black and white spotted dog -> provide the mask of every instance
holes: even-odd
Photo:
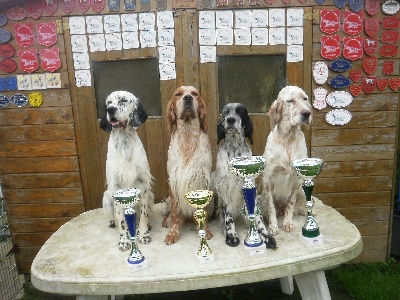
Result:
[[[105,113],[100,122],[100,127],[107,132],[111,132],[108,144],[108,149],[106,165],[106,171],[107,189],[104,193],[103,200],[103,206],[104,212],[112,228],[116,223],[120,236],[120,240],[118,246],[121,251],[125,251],[130,249],[131,245],[128,234],[128,229],[125,223],[124,212],[124,206],[113,202],[112,194],[119,189],[136,188],[141,190],[140,199],[139,241],[143,243],[148,244],[151,240],[148,221],[150,210],[154,201],[154,198],[151,186],[153,177],[151,175],[148,161],[144,147],[135,129],[144,123],[148,116],[142,105],[139,101],[132,93],[124,91],[115,91],[108,96],[105,102]]]
[[[216,191],[220,205],[220,209],[221,227],[226,239],[225,240],[226,244],[233,247],[237,246],[241,242],[236,231],[234,221],[240,214],[240,212],[244,205],[242,190],[243,181],[230,172],[228,164],[229,159],[240,156],[244,156],[248,157],[252,156],[252,151],[246,140],[246,137],[252,145],[253,124],[245,106],[239,103],[228,103],[223,108],[221,118],[217,126],[218,142],[222,141],[218,150],[216,162],[216,170],[214,176],[214,187]],[[258,231],[268,248],[275,248],[276,244],[275,240],[268,232],[263,222],[261,215],[258,215],[255,221]]]

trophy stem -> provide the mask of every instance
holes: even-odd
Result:
[[[319,228],[313,216],[312,207],[313,209],[314,203],[311,196],[314,186],[313,182],[309,180],[310,181],[305,181],[302,185],[306,198],[306,203],[305,205],[307,209],[307,219],[305,223],[302,228],[302,235],[305,237],[310,238],[314,238],[319,236],[320,234]]]
[[[245,246],[250,247],[257,247],[262,246],[263,242],[255,226],[254,220],[255,218],[255,211],[256,203],[255,205],[256,195],[256,188],[252,180],[246,179],[242,191],[246,205],[248,213],[249,223],[249,229],[247,233],[246,237],[244,241]]]
[[[201,240],[200,242],[200,246],[197,252],[197,256],[202,258],[206,258],[209,257],[213,253],[208,245],[206,238],[206,233],[205,226],[204,226],[207,214],[203,209],[199,209],[194,213],[194,217],[198,223],[199,229],[199,235]]]
[[[134,209],[129,205],[125,207],[125,217],[128,228],[130,235],[130,239],[132,243],[131,247],[131,251],[127,260],[129,264],[134,264],[132,265],[138,264],[144,261],[145,257],[143,256],[136,243],[136,234],[137,236],[136,227],[136,213]]]

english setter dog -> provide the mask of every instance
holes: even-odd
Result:
[[[244,203],[242,191],[243,181],[229,171],[228,161],[232,158],[242,156],[252,157],[252,150],[246,140],[246,137],[252,145],[253,124],[246,107],[239,103],[228,103],[223,108],[220,121],[217,126],[218,142],[222,141],[218,150],[216,162],[216,170],[213,175],[214,179],[214,186],[220,202],[220,217],[222,230],[225,235],[225,241],[228,246],[235,247],[239,245],[240,240],[235,228],[234,220],[239,216]],[[275,248],[276,244],[275,240],[268,232],[265,226],[261,215],[257,215],[255,221],[257,228],[268,248]]]
[[[131,246],[128,233],[128,229],[125,222],[123,205],[119,205],[114,203],[112,196],[114,192],[120,189],[131,188],[136,188],[141,190],[139,233],[139,241],[147,245],[151,240],[148,219],[150,210],[154,201],[152,189],[152,179],[145,149],[135,129],[140,126],[145,122],[148,116],[139,100],[132,93],[124,91],[114,91],[106,98],[105,105],[105,113],[100,122],[100,127],[107,132],[111,132],[108,144],[108,150],[106,164],[106,173],[107,189],[104,193],[103,200],[103,206],[104,212],[109,221],[111,227],[117,225],[120,236],[119,247],[121,251],[129,250]]]
[[[266,166],[262,174],[263,188],[263,192],[261,198],[261,204],[263,212],[268,211],[269,227],[269,232],[274,235],[278,234],[277,215],[283,216],[283,229],[288,232],[292,232],[295,229],[292,221],[293,213],[298,214],[307,215],[304,205],[305,201],[305,195],[302,188],[302,182],[291,169],[290,161],[307,157],[307,149],[305,137],[301,129],[301,124],[310,125],[312,120],[311,107],[307,95],[302,89],[296,86],[287,86],[279,92],[278,97],[273,103],[269,111],[271,131],[267,140],[264,155],[266,159]]]
[[[167,167],[167,171],[169,178],[169,196],[171,212],[170,213],[171,223],[169,232],[165,239],[165,244],[170,245],[178,241],[180,229],[186,218],[192,218],[195,210],[189,205],[184,197],[185,193],[190,191],[204,189],[209,189],[212,163],[211,149],[207,133],[207,112],[205,102],[201,97],[198,90],[191,86],[182,86],[176,89],[167,106],[167,117],[171,134],[171,139],[168,152]],[[208,215],[211,216],[213,205],[213,199],[206,208]],[[212,234],[205,225],[207,233],[207,238],[211,238]]]

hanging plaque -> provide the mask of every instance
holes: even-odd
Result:
[[[370,56],[367,56],[363,57],[363,68],[365,73],[369,75],[370,75],[376,71],[377,65],[377,57],[373,56],[369,57]]]
[[[272,5],[276,0],[265,0],[265,1],[268,5]]]
[[[351,9],[355,12],[361,11],[359,10],[363,7],[364,3],[364,0],[349,0],[349,5]]]
[[[397,43],[399,39],[399,31],[397,30],[383,30],[381,36],[381,41],[384,43]]]
[[[325,118],[327,122],[328,123],[332,125],[338,126],[342,126],[347,124],[351,121],[352,117],[351,113],[349,111],[342,109],[334,109],[326,114]]]
[[[352,66],[351,62],[343,58],[338,58],[336,59],[330,63],[329,67],[334,71],[337,72],[343,72],[348,71],[351,67]]]
[[[86,13],[90,7],[91,3],[90,1],[92,0],[76,0],[76,6],[80,12],[81,13]]]
[[[327,104],[326,103],[326,96],[328,92],[326,89],[322,88],[315,88],[313,92],[314,96],[313,107],[319,110],[321,110],[325,108]]]
[[[34,37],[33,28],[33,24],[31,23],[23,23],[25,24],[19,23],[15,23],[14,27],[16,34],[15,36],[16,42],[19,46],[27,48],[33,45],[35,40]]]
[[[39,22],[36,24],[36,28],[38,35],[37,37],[38,39],[39,44],[43,45],[47,47],[48,47],[56,43],[57,43],[57,33],[56,24],[53,20],[49,22],[44,22],[46,23]]]
[[[362,75],[362,71],[358,69],[353,69],[349,71],[349,76],[352,80],[354,82],[358,82],[359,78],[360,79]]]
[[[3,43],[8,43],[6,42],[10,41],[11,37],[11,33],[4,29],[0,28],[0,44]]]
[[[3,72],[7,73],[11,73],[15,71],[17,68],[17,63],[11,58],[7,58],[0,61],[0,68]]]
[[[380,5],[380,0],[365,0],[365,9],[367,13],[371,16],[373,16],[379,11]]]
[[[43,95],[41,93],[37,92],[31,92],[28,96],[28,101],[31,106],[37,107],[41,105],[43,101]]]
[[[362,25],[363,13],[362,11],[356,13],[354,12],[348,11],[346,10],[343,15],[344,19],[343,26],[343,31],[347,34],[353,36],[361,33],[362,29]]]
[[[39,63],[37,57],[37,50],[35,49],[29,49],[25,50],[19,50],[17,53],[20,63],[20,68],[24,71],[28,73],[31,73],[38,69],[39,65]]]
[[[12,96],[11,95],[10,101],[14,106],[19,107],[23,107],[27,105],[28,103],[28,98],[25,96],[19,93]]]
[[[166,10],[167,6],[167,0],[157,0],[156,3],[156,8],[158,11],[162,11]],[[201,2],[201,6],[204,8],[208,9],[212,8],[212,0],[202,0]]]
[[[384,44],[386,45],[382,45],[380,49],[380,55],[384,57],[392,57],[397,55],[398,51],[398,45],[390,44]]]
[[[2,27],[7,24],[8,20],[7,16],[3,14],[0,14],[0,27]]]
[[[15,52],[15,49],[11,44],[7,43],[5,44],[0,44],[0,57],[6,58],[10,58],[14,56]]]
[[[365,37],[363,47],[364,45],[364,51],[367,55],[372,56],[376,52],[378,45],[378,40],[377,38]]]
[[[393,60],[386,60],[385,62],[384,60],[383,67],[383,74],[388,75],[393,75],[394,71],[394,67],[395,61]]]
[[[6,90],[6,82],[4,77],[0,77],[0,92],[2,92]]]
[[[334,4],[337,6],[335,7],[342,8],[346,5],[347,0],[334,0]]]
[[[379,18],[364,18],[364,25],[366,34],[371,37],[375,36],[379,29]]]
[[[341,52],[340,43],[340,36],[338,35],[327,36],[323,35],[320,39],[321,45],[321,56],[327,59],[332,60],[340,56]]]
[[[387,78],[381,78],[377,79],[377,86],[380,91],[384,91],[388,85],[389,81]]]
[[[68,15],[69,14],[74,10],[75,6],[75,1],[73,0],[61,0],[61,8],[64,13]]]
[[[351,94],[345,91],[334,91],[327,96],[326,101],[331,107],[337,108],[341,108],[346,107],[351,104],[351,103],[353,100],[353,98]]]
[[[400,79],[398,76],[397,78],[393,78],[389,79],[389,85],[392,90],[395,91],[399,88],[400,84]]]
[[[28,17],[30,17],[35,20],[39,19],[41,17],[43,10],[43,4],[42,0],[31,0],[33,1],[29,1],[28,8]]]
[[[337,32],[340,28],[340,14],[341,14],[340,10],[332,10],[322,9],[320,12],[320,30],[325,33],[330,34]]]
[[[398,1],[394,0],[388,0],[382,4],[382,10],[385,14],[392,15],[396,14],[399,10],[400,8],[400,4]]]
[[[387,16],[383,18],[382,23],[382,28],[385,29],[395,29],[399,28],[400,24],[400,18],[399,18],[395,16]]]
[[[43,0],[43,10],[46,15],[50,16],[54,15],[54,14],[57,10],[58,6],[57,5],[58,0]],[[70,0],[72,1],[74,0]]]
[[[324,0],[315,0],[316,3],[321,5],[322,4],[326,1]]]
[[[91,0],[91,7],[94,12],[99,13],[105,8],[105,1],[107,0]],[[137,0],[132,0],[130,1],[134,3]]]
[[[328,77],[328,68],[325,62],[319,61],[314,65],[313,70],[313,77],[316,83],[319,84],[324,84],[326,81]]]
[[[288,4],[292,1],[290,0],[281,0],[283,3],[287,5]]]
[[[23,8],[16,6],[7,11],[7,17],[11,20],[16,21],[20,21],[26,18],[27,12]]]
[[[371,94],[374,90],[376,86],[377,80],[376,81],[376,76],[364,76],[363,79],[362,84],[364,92],[368,94]]]
[[[362,85],[360,84],[354,83],[349,86],[350,93],[355,97],[357,97],[360,93],[362,89]]]
[[[42,49],[40,50],[41,64],[42,68],[52,73],[57,70],[61,67],[61,61],[59,55],[59,50],[56,46],[52,48],[46,49]]]
[[[7,90],[12,91],[17,89],[17,77],[15,76],[10,76],[6,78],[6,82]]]
[[[332,78],[328,81],[328,84],[332,87],[336,89],[342,89],[347,87],[351,84],[350,79],[341,74],[338,75]]]
[[[348,59],[352,61],[356,60],[362,57],[363,53],[363,38],[359,36],[357,37],[344,37],[343,40],[343,46],[344,44],[343,52],[343,56]]]
[[[4,108],[8,106],[9,106],[10,102],[10,100],[4,95],[0,95],[0,108]]]

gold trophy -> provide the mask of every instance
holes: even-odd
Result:
[[[213,196],[213,192],[208,190],[197,190],[185,193],[185,198],[192,207],[197,208],[194,214],[194,217],[198,224],[199,229],[198,234],[200,237],[200,246],[196,253],[200,263],[206,263],[215,261],[214,256],[210,248],[207,243],[206,236],[205,223],[207,215],[206,211],[204,209],[209,203]]]

